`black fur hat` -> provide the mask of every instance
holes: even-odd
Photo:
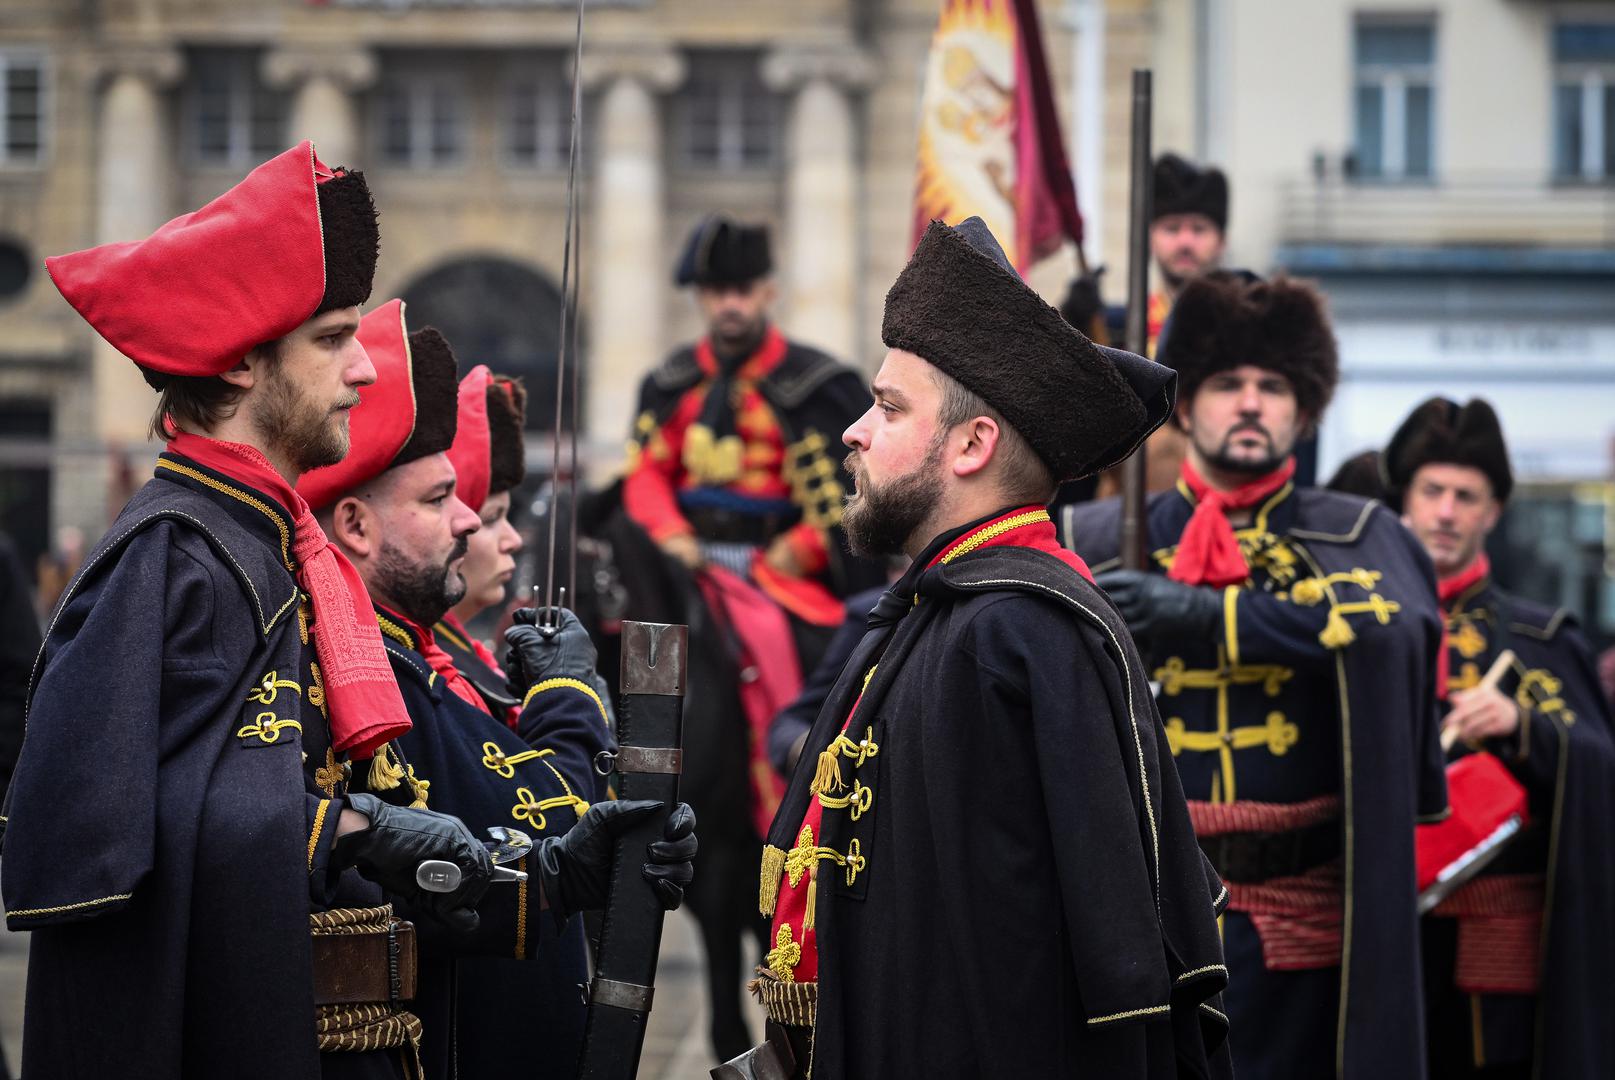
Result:
[[[1189,400],[1204,380],[1215,373],[1248,364],[1283,374],[1292,384],[1300,407],[1315,423],[1327,408],[1338,380],[1338,354],[1322,296],[1308,284],[1281,276],[1266,280],[1242,271],[1214,271],[1191,280],[1173,305],[1157,351],[1157,360],[1179,372],[1181,400]]]
[[[346,307],[362,306],[370,297],[379,251],[379,230],[376,209],[362,172],[337,169],[334,176],[316,185],[325,253],[325,291],[315,314]]]
[[[767,276],[772,269],[769,233],[767,226],[750,226],[739,224],[725,214],[714,214],[702,221],[692,232],[675,271],[675,284],[679,286],[732,285],[745,283]]]
[[[1370,449],[1360,452],[1345,460],[1324,486],[1329,490],[1360,496],[1364,498],[1386,501],[1387,495],[1381,471],[1381,454],[1379,450]]]
[[[410,436],[388,467],[396,467],[430,455],[447,451],[454,442],[458,418],[458,387],[457,360],[446,339],[432,326],[411,332],[408,336],[415,407],[415,424]]]
[[[933,220],[887,295],[882,330],[885,345],[917,354],[989,403],[1021,434],[1060,483],[1088,475],[1122,460],[1170,414],[1175,380],[1171,372],[1139,356],[1094,345],[1020,279],[982,219],[973,216],[954,228]]]
[[[1154,165],[1152,220],[1169,215],[1194,213],[1202,215],[1214,222],[1219,231],[1226,231],[1228,215],[1229,193],[1226,176],[1213,166],[1201,169],[1176,154],[1167,153],[1157,159]]]
[[[1455,464],[1476,468],[1487,476],[1498,501],[1506,501],[1511,493],[1513,480],[1505,439],[1496,413],[1486,400],[1475,397],[1464,406],[1438,395],[1417,406],[1393,435],[1382,457],[1382,471],[1394,502],[1399,507],[1408,485],[1421,465],[1433,463]]]
[[[488,495],[493,495],[516,488],[525,477],[525,463],[524,428],[527,392],[520,380],[497,375],[487,389],[487,411],[491,462]]]

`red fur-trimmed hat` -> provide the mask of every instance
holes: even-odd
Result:
[[[486,365],[478,365],[461,381],[458,394],[458,424],[454,443],[448,453],[458,475],[457,496],[471,508],[479,512],[488,498],[518,486],[525,476],[524,430],[526,391],[518,380],[494,375]]]
[[[359,389],[361,402],[349,412],[351,450],[343,462],[303,474],[296,488],[314,509],[320,509],[390,469],[432,454],[445,452],[454,444],[457,422],[456,357],[440,333],[431,327],[409,333],[404,315],[404,302],[395,298],[362,318],[357,336],[377,371],[376,383]]]
[[[215,376],[234,367],[252,347],[280,338],[321,311],[362,304],[369,297],[378,251],[376,212],[362,174],[324,166],[306,140],[253,170],[244,180],[202,208],[172,220],[144,240],[109,244],[45,260],[48,272],[63,296],[107,341],[145,370],[149,381],[160,386],[165,376]]]

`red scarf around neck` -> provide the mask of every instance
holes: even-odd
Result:
[[[314,612],[312,632],[326,696],[333,749],[361,758],[370,756],[378,746],[407,732],[412,725],[384,650],[371,599],[358,571],[324,534],[307,503],[255,447],[182,432],[167,444],[169,450],[272,497],[291,514],[294,537],[292,554],[298,586],[310,597]]]
[[[1276,470],[1228,492],[1215,490],[1201,477],[1187,458],[1181,463],[1180,476],[1197,501],[1193,514],[1181,537],[1178,550],[1168,575],[1173,580],[1192,585],[1207,585],[1218,588],[1240,584],[1248,578],[1249,570],[1226,512],[1255,507],[1292,480],[1296,462],[1291,456]]]
[[[1490,574],[1489,558],[1483,550],[1466,568],[1451,576],[1438,581],[1437,591],[1441,606],[1445,609],[1449,608],[1454,600],[1474,585]]]
[[[405,626],[417,641],[417,650],[430,667],[456,695],[485,713],[489,713],[489,708],[473,685],[455,665],[451,656],[438,645],[432,631],[391,609],[386,609],[387,616]]]

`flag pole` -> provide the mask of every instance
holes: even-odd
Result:
[[[1148,305],[1149,227],[1151,213],[1152,163],[1151,134],[1152,106],[1152,72],[1148,69],[1135,69],[1132,74],[1131,163],[1130,214],[1128,248],[1128,294],[1125,347],[1134,354],[1145,355],[1148,347],[1147,309]],[[1120,548],[1121,564],[1128,569],[1144,569],[1148,561],[1147,536],[1145,525],[1146,448],[1143,443],[1124,463]]]

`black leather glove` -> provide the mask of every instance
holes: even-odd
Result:
[[[505,665],[510,693],[522,700],[533,686],[552,678],[569,678],[589,683],[596,673],[597,649],[578,617],[568,609],[558,609],[557,629],[552,633],[541,631],[537,625],[539,611],[533,608],[522,608],[513,613],[514,624],[504,632],[507,648]]]
[[[663,804],[654,800],[630,801],[596,802],[564,836],[543,839],[535,850],[537,870],[550,909],[560,921],[579,911],[603,909],[608,896],[615,844],[618,836],[632,825],[662,810]],[[664,909],[674,911],[681,903],[684,889],[693,879],[693,860],[698,848],[693,810],[680,802],[668,817],[662,839],[647,845],[648,862],[644,864],[640,873],[654,888]]]
[[[1214,633],[1223,614],[1223,596],[1220,590],[1186,585],[1152,572],[1122,569],[1106,571],[1096,576],[1096,584],[1110,596],[1134,635],[1138,640],[1150,640],[1165,635],[1176,637],[1206,635]]]
[[[488,887],[493,867],[486,849],[459,818],[427,810],[395,807],[370,794],[358,793],[347,796],[348,807],[369,817],[370,827],[343,835],[336,841],[333,857],[340,866],[350,866],[408,904],[411,910],[434,918],[452,930],[465,933],[475,930],[480,919],[474,907]],[[452,862],[463,872],[460,886],[450,893],[436,893],[420,889],[415,879],[419,864],[432,859]]]

